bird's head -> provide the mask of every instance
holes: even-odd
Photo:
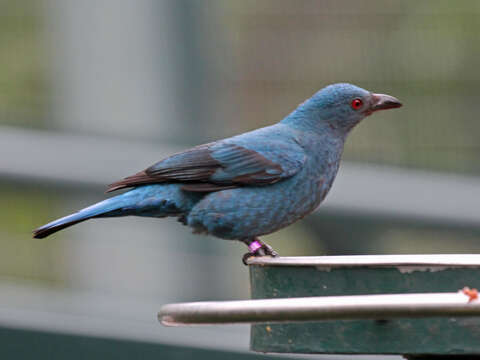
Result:
[[[397,108],[402,106],[399,100],[389,95],[372,93],[366,90],[351,84],[342,83],[327,86],[319,91],[303,103],[283,121],[306,130],[324,129],[329,128],[342,135],[346,135],[350,130],[364,118],[377,111]]]

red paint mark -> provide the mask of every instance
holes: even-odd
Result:
[[[468,287],[464,287],[462,290],[463,293],[467,296],[468,296],[469,300],[468,301],[469,303],[473,301],[478,299],[478,290],[474,288],[472,289],[471,289]]]

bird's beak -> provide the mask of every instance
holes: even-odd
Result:
[[[372,94],[372,104],[370,110],[372,112],[380,110],[385,110],[389,109],[398,108],[402,106],[402,105],[398,99],[389,95],[381,94]]]

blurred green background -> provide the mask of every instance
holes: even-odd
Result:
[[[335,82],[350,82],[373,91],[394,95],[405,103],[401,110],[381,113],[365,120],[350,136],[345,152],[346,168],[354,166],[375,184],[382,179],[376,169],[389,173],[391,169],[402,176],[390,184],[388,212],[369,207],[369,203],[355,207],[333,205],[289,228],[265,238],[283,255],[320,255],[325,254],[478,252],[480,248],[480,224],[473,218],[479,209],[453,200],[466,182],[478,191],[480,168],[478,105],[480,97],[480,73],[478,65],[480,22],[480,1],[381,1],[206,0],[122,1],[0,0],[0,139],[3,143],[0,170],[2,208],[0,212],[0,285],[82,292],[160,303],[167,301],[248,298],[248,274],[239,259],[245,250],[242,245],[194,235],[174,222],[149,219],[119,219],[88,222],[41,241],[31,239],[31,229],[103,198],[104,185],[143,168],[172,151],[275,123],[323,86]],[[416,215],[394,215],[400,199],[423,198],[426,220]],[[411,193],[400,179],[410,179],[415,186],[419,173],[426,188],[440,180],[445,186],[430,195]],[[441,214],[441,207],[447,207],[454,218]],[[384,195],[372,192],[372,203]],[[349,185],[357,183],[352,175]]]

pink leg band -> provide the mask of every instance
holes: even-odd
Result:
[[[250,253],[254,254],[258,249],[262,247],[262,244],[257,240],[254,241],[248,245],[248,250],[249,248]]]

